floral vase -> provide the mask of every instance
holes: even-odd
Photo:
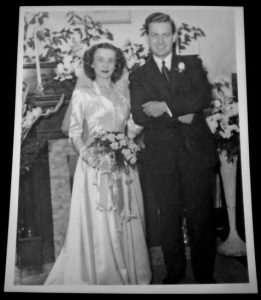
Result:
[[[238,157],[237,155],[233,156],[233,160],[230,162],[228,162],[227,155],[227,151],[222,151],[220,154],[220,159],[221,165],[220,167],[221,177],[223,185],[225,198],[229,224],[229,233],[227,239],[222,243],[218,247],[218,252],[230,256],[246,256],[246,245],[244,241],[242,241],[238,234],[236,226],[236,183],[237,165]]]

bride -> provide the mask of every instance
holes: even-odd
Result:
[[[73,93],[69,131],[69,138],[79,155],[74,176],[69,221],[65,242],[59,255],[45,282],[46,285],[68,285],[72,284],[93,285],[117,285],[150,284],[151,280],[151,273],[148,250],[146,244],[143,202],[137,167],[128,165],[128,172],[122,167],[117,174],[117,180],[113,181],[112,174],[104,174],[97,167],[89,166],[88,147],[93,137],[99,132],[104,131],[125,133],[128,128],[133,131],[134,127],[130,117],[130,108],[129,99],[120,92],[115,83],[122,76],[125,65],[125,60],[121,50],[109,43],[101,43],[93,46],[85,52],[83,59],[85,74],[92,79],[92,85],[76,87]],[[87,142],[83,139],[87,134]]]

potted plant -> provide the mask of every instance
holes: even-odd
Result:
[[[26,14],[24,22],[24,75],[24,80],[32,81],[36,76],[29,71],[35,68],[35,64],[38,56],[39,58],[43,82],[44,94],[55,94],[68,91],[71,92],[76,81],[78,71],[81,67],[81,58],[83,53],[92,43],[104,38],[109,40],[113,40],[113,34],[108,30],[103,28],[102,24],[93,20],[90,16],[86,15],[82,17],[72,11],[67,13],[65,17],[68,25],[60,30],[52,30],[44,25],[49,17],[49,12],[42,12]],[[30,81],[31,91],[36,87]]]
[[[239,153],[239,139],[240,141],[239,126],[238,101],[237,97],[233,95],[231,85],[226,79],[221,79],[213,83],[213,106],[206,120],[214,136],[220,158],[220,173],[223,185],[226,207],[228,215],[229,229],[229,234],[225,241],[218,246],[218,251],[219,253],[231,256],[246,256],[246,246],[244,240],[243,242],[238,234],[236,223],[236,187],[237,165]]]
[[[125,55],[129,72],[134,70],[141,65],[143,65],[150,54],[150,50],[146,50],[142,43],[134,43],[128,39],[127,40],[123,48],[123,51]],[[193,40],[197,40],[200,37],[205,37],[205,34],[203,30],[194,26],[191,26],[183,22],[178,28],[177,33],[178,31],[178,37],[177,42],[173,45],[177,54],[182,54],[182,51],[186,50],[189,46]],[[144,24],[141,29],[140,29],[142,37],[146,34]]]

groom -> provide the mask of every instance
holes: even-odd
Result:
[[[168,276],[164,279],[163,284],[175,284],[185,277],[186,263],[185,251],[182,228],[182,219],[185,213],[190,244],[192,267],[195,279],[199,283],[215,283],[213,278],[215,255],[215,233],[213,221],[212,178],[214,174],[214,168],[218,161],[218,155],[209,129],[204,119],[203,110],[208,106],[211,99],[211,88],[199,58],[195,56],[177,56],[173,50],[173,45],[177,38],[176,26],[170,16],[162,13],[155,13],[147,17],[145,24],[145,29],[148,39],[151,55],[145,64],[130,75],[130,89],[132,113],[135,122],[144,127],[144,141],[145,147],[141,164],[144,198],[148,235],[153,236],[152,228],[156,223],[155,215],[159,216],[160,240]],[[153,242],[149,246],[153,246]]]

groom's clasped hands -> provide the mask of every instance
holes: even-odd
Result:
[[[145,103],[141,106],[143,107],[143,111],[147,116],[158,117],[165,113],[166,111],[172,118],[172,114],[167,105],[166,102],[160,101],[150,101]],[[178,117],[178,120],[183,123],[188,124],[192,123],[194,117],[194,113],[190,113],[190,114],[183,115]]]

